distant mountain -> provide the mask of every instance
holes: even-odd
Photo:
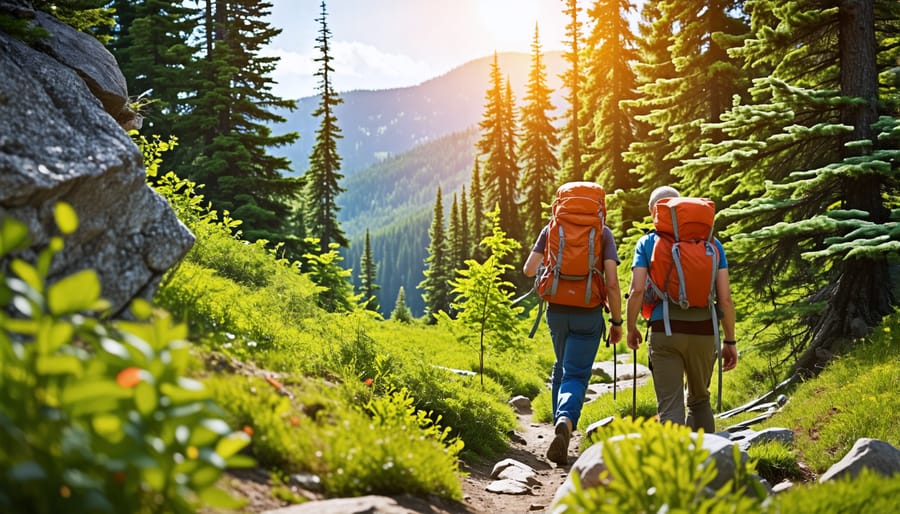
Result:
[[[489,56],[466,63],[443,75],[411,87],[381,90],[360,90],[341,93],[343,103],[336,108],[336,116],[344,137],[338,141],[338,151],[343,159],[341,172],[348,177],[390,156],[399,154],[414,147],[469,128],[481,120],[485,93],[489,86],[489,70],[494,56]],[[319,98],[314,96],[298,99],[298,109],[292,112],[280,112],[289,121],[274,128],[278,132],[298,132],[301,136],[297,143],[275,152],[290,158],[295,173],[302,174],[308,166],[308,156],[314,143],[319,120],[311,115],[318,104]],[[518,102],[524,96],[531,59],[529,53],[498,53],[498,60],[502,73],[508,76]],[[557,92],[553,103],[558,107],[563,104],[559,75],[565,70],[561,52],[549,52],[544,55],[549,87]]]
[[[344,255],[346,268],[353,268],[353,278],[357,281],[360,257],[363,250],[365,231],[369,230],[374,259],[378,266],[377,283],[381,288],[377,296],[385,317],[392,311],[400,286],[405,288],[408,308],[417,316],[423,314],[424,304],[418,285],[424,278],[424,261],[430,241],[428,234],[438,184],[442,187],[444,208],[449,211],[453,195],[469,182],[476,152],[475,144],[480,136],[477,126],[482,117],[493,55],[465,64],[441,76],[412,87],[373,91],[353,91],[341,94],[344,102],[335,109],[344,138],[338,141],[338,151],[342,158],[343,187],[347,190],[338,197],[340,224],[352,243]],[[289,122],[276,127],[277,132],[298,131],[302,139],[281,153],[290,158],[297,174],[305,171],[319,121],[310,114],[318,105],[318,97],[299,99],[298,110],[285,114]],[[524,53],[497,54],[501,72],[509,77],[518,104],[522,104],[532,57]],[[565,67],[561,51],[544,54],[548,86],[555,91],[553,102],[560,114],[565,105],[559,76]]]

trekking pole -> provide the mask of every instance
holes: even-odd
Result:
[[[637,378],[637,349],[633,349],[633,376],[632,399],[632,420],[636,419],[636,400]]]
[[[617,356],[616,347],[617,345],[613,344],[613,352],[614,356],[613,363],[613,397],[614,401],[616,400],[617,386],[617,361],[616,354]],[[610,345],[610,339],[609,334],[607,334],[606,345],[608,348]]]

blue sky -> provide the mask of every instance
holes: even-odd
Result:
[[[470,60],[490,55],[496,50],[530,52],[535,22],[539,23],[543,51],[562,49],[565,30],[562,0],[332,0],[327,3],[327,22],[331,32],[335,71],[334,86],[339,91],[358,89],[380,89],[415,85],[448,71]],[[315,95],[315,48],[320,8],[320,0],[273,0],[271,24],[284,30],[267,49],[267,53],[282,58],[273,78],[278,82],[273,91],[286,99]]]

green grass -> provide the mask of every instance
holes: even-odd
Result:
[[[900,330],[900,315],[895,314],[884,319],[884,323],[868,340],[860,340],[849,353],[835,359],[816,378],[801,385],[789,395],[790,399],[784,410],[765,423],[761,428],[778,426],[790,428],[795,432],[795,447],[804,461],[817,473],[823,472],[847,453],[857,439],[865,437],[883,440],[895,446],[900,446],[900,397],[896,393],[900,388],[900,338],[894,337]]]

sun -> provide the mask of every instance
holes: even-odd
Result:
[[[538,0],[478,0],[478,19],[482,28],[485,32],[485,40],[492,42],[497,50],[527,50],[533,38],[535,22],[538,21]]]

